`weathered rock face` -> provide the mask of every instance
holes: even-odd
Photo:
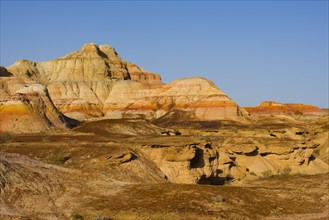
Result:
[[[271,102],[267,101],[265,102],[261,102],[258,106],[254,107],[244,107],[245,110],[252,115],[256,116],[277,115],[288,115],[292,116],[305,115],[321,115],[326,114],[326,111],[322,110],[319,108],[315,106],[302,104],[284,104],[277,102]]]
[[[65,56],[58,59],[45,62],[34,62],[26,60],[20,60],[7,68],[9,72],[13,73],[16,76],[22,76],[30,78],[47,85],[55,82],[76,81],[82,81],[87,82],[108,79],[129,79],[134,78],[134,80],[139,81],[139,80],[143,83],[152,85],[161,84],[161,80],[159,75],[151,73],[131,63],[124,61],[111,46],[105,45],[98,46],[92,43],[90,44],[85,44],[80,50],[72,52]],[[141,75],[137,77],[136,75]]]
[[[69,126],[64,117],[55,107],[48,95],[47,90],[43,85],[35,83],[34,81],[25,78],[9,77],[0,77],[0,117],[1,121],[0,126],[0,132],[10,132],[21,133],[38,132],[50,129],[51,128],[59,128],[63,129]]]
[[[219,120],[223,119],[240,120],[244,119],[245,112],[224,93],[217,88],[211,81],[203,78],[188,78],[176,80],[168,84],[151,89],[143,87],[143,85],[137,82],[131,81],[123,81],[115,83],[107,99],[104,104],[104,111],[107,117],[114,118],[120,118],[126,115],[143,115],[150,119],[158,118],[173,110],[181,110],[192,114],[195,119],[204,120]]]
[[[51,98],[58,109],[65,114],[77,118],[82,119],[87,116],[98,117],[103,115],[103,104],[110,92],[114,81],[119,80],[134,79],[149,87],[162,83],[159,75],[151,73],[121,59],[117,53],[112,47],[104,45],[99,47],[94,44],[85,44],[82,48],[56,60],[45,62],[34,62],[25,60],[21,60],[8,67],[8,71],[12,73],[16,76],[20,76],[32,79],[37,82],[46,86],[49,92]]]
[[[195,118],[203,120],[214,120],[227,119],[238,120],[243,119],[244,111],[225,94],[216,87],[211,81],[201,78],[191,78],[176,80],[166,85],[162,83],[159,75],[148,72],[139,67],[120,58],[116,52],[112,47],[104,45],[100,46],[93,44],[86,44],[81,49],[56,60],[45,62],[35,62],[24,60],[18,61],[14,64],[8,67],[8,71],[14,75],[31,79],[46,86],[49,92],[49,95],[57,108],[63,113],[68,116],[77,119],[82,119],[90,117],[101,117],[105,115],[108,118],[121,118],[130,115],[142,115],[149,119],[159,118],[170,111],[174,109],[182,110],[188,112],[193,112]]]
[[[253,141],[244,139],[234,138],[226,140],[219,149],[220,160],[219,161],[219,168],[225,176],[230,175],[235,180],[251,179],[257,177],[266,178],[277,175],[287,176],[297,174],[304,175],[308,174],[327,173],[329,170],[329,166],[320,159],[315,158],[316,145],[306,144],[302,141],[299,141],[292,139],[286,141],[275,139],[262,141],[266,143],[264,144],[254,140]]]
[[[152,161],[154,162],[165,176],[166,179],[174,183],[195,184],[199,183],[204,179],[215,177],[217,174],[218,159],[218,155],[211,145],[207,143],[196,143],[183,146],[168,146],[164,145],[150,146],[146,146],[142,148],[142,152]]]
[[[328,151],[328,132],[327,128],[323,126],[325,119],[328,120],[328,117],[319,120],[318,124],[306,123],[304,124],[263,125],[249,128],[242,126],[237,127],[233,126],[226,126],[218,130],[212,130],[211,133],[199,131],[201,137],[211,135],[213,149],[217,151],[219,158],[218,163],[219,179],[224,178],[235,181],[259,178],[267,178],[273,176],[309,175],[329,172],[328,159],[327,155]]]
[[[123,163],[128,166],[130,160],[136,156],[136,161],[143,162],[145,171],[149,167],[157,171],[157,176],[173,183],[196,184],[224,184],[232,181],[238,183],[259,178],[267,178],[273,176],[282,176],[305,175],[324,173],[329,171],[327,152],[328,152],[328,131],[324,126],[326,121],[322,119],[305,128],[301,124],[267,125],[258,126],[252,125],[226,125],[220,128],[204,129],[191,129],[175,131],[170,131],[146,125],[147,121],[132,119],[124,120],[109,120],[90,122],[74,130],[81,132],[92,132],[96,135],[102,135],[108,137],[125,135],[122,139],[127,140],[129,148],[126,152],[115,153],[110,156],[101,156],[96,160],[103,164],[108,164],[104,161],[112,163]],[[135,128],[139,128],[142,122],[145,131],[136,133]],[[124,140],[116,149],[123,149]],[[142,180],[142,174],[136,171]],[[136,146],[132,150],[130,146]],[[94,162],[91,167],[95,168]],[[102,165],[100,169],[105,169]]]

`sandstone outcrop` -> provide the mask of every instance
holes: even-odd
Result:
[[[132,63],[123,60],[112,47],[105,45],[86,44],[82,48],[56,60],[44,62],[34,62],[26,60],[21,60],[8,67],[8,71],[17,76],[31,79],[47,87],[49,95],[57,108],[65,115],[80,120],[92,117],[119,118],[126,117],[137,117],[141,115],[149,119],[159,118],[174,109],[193,113],[195,118],[201,120],[221,120],[225,119],[236,120],[243,120],[245,112],[224,93],[217,88],[212,81],[201,78],[191,78],[176,80],[166,85],[162,83],[159,75],[151,73]]]
[[[125,115],[143,115],[149,119],[154,119],[163,116],[173,110],[179,110],[187,113],[185,114],[187,115],[192,113],[192,118],[200,120],[223,120],[227,119],[234,120],[241,120],[246,119],[242,116],[246,115],[243,109],[241,108],[224,93],[215,86],[213,82],[203,78],[186,78],[175,80],[168,84],[151,89],[147,89],[137,82],[131,81],[123,81],[115,83],[107,99],[104,104],[104,110],[106,117],[113,118],[119,117],[117,118],[125,117]]]
[[[88,172],[81,166],[75,169],[45,163],[20,154],[6,153],[0,152],[0,211],[1,219],[121,219],[156,219],[160,217],[164,219],[218,219],[218,215],[224,219],[308,219],[328,219],[328,189],[328,175],[319,175],[289,178],[275,178],[251,181],[238,187],[220,187],[161,183],[153,184],[152,180],[141,184],[135,181],[130,183],[113,178],[111,168],[102,173],[95,170]],[[130,170],[126,172],[120,171],[121,175],[130,175]],[[132,162],[126,162],[118,166],[124,166]],[[141,168],[133,164],[133,168]]]
[[[195,184],[202,182],[204,179],[217,177],[218,155],[211,145],[207,143],[195,143],[179,146],[170,146],[162,145],[144,146],[141,151],[152,161],[153,161],[164,174],[167,180],[174,183]]]
[[[132,119],[113,119],[111,120],[105,120],[89,122],[77,127],[72,131],[92,134],[99,139],[111,137],[117,137],[121,143],[110,148],[105,146],[96,150],[99,152],[93,154],[93,158],[82,163],[94,170],[99,169],[103,170],[110,169],[112,176],[123,171],[129,172],[126,177],[118,176],[127,180],[128,175],[138,177],[138,181],[144,182],[147,181],[153,181],[160,182],[167,181],[175,183],[196,184],[204,179],[216,176],[216,170],[218,163],[218,155],[210,144],[197,138],[185,137],[180,136],[179,131],[173,131],[158,127],[144,120]],[[176,135],[162,135],[163,133],[174,134]],[[105,156],[101,153],[106,149]]]
[[[114,82],[118,80],[128,80],[132,79],[137,81],[148,88],[162,83],[159,75],[151,73],[133,64],[123,60],[112,47],[106,45],[98,46],[94,44],[86,44],[79,50],[71,53],[65,56],[55,60],[44,62],[34,62],[26,60],[21,60],[12,65],[7,68],[13,75],[28,78],[42,84],[47,87],[50,96],[56,106],[61,112],[74,118],[82,119],[86,116],[98,117],[103,115],[103,103],[107,98],[112,88]]]
[[[220,172],[219,177],[226,177],[235,181],[259,178],[266,178],[274,176],[311,175],[321,173],[325,173],[329,172],[328,159],[327,155],[328,149],[328,138],[324,137],[329,133],[320,126],[313,126],[305,128],[299,125],[295,126],[291,125],[278,126],[268,125],[262,125],[262,127],[257,127],[253,129],[249,129],[241,128],[237,130],[228,127],[212,133],[213,139],[213,147],[219,154],[219,164],[217,168]]]
[[[146,84],[153,85],[162,84],[159,75],[151,73],[131,63],[124,61],[111,46],[105,45],[98,46],[92,43],[90,44],[85,44],[80,50],[72,52],[58,59],[45,62],[35,62],[27,60],[20,60],[7,68],[9,72],[13,73],[16,76],[31,78],[46,85],[57,82],[73,81],[92,82],[97,82],[97,80],[110,79],[132,79]]]
[[[315,158],[315,147],[312,145],[303,145],[302,142],[297,142],[292,140],[283,142],[284,141],[266,141],[266,146],[259,143],[254,143],[254,147],[249,150],[248,147],[249,144],[239,143],[240,149],[237,151],[233,145],[225,144],[219,150],[220,159],[218,168],[223,172],[222,176],[230,176],[235,181],[253,178],[268,178],[272,176],[286,176],[298,174],[301,175],[311,175],[319,173],[327,173],[329,169],[328,165],[321,160]]]
[[[48,95],[47,89],[43,85],[35,83],[34,81],[25,78],[13,77],[0,77],[0,117],[1,121],[0,126],[0,132],[6,132],[25,133],[45,131],[52,128],[63,129],[70,127],[64,116],[56,109]]]
[[[312,105],[300,104],[284,104],[277,102],[265,101],[267,102],[261,102],[258,106],[254,107],[244,107],[244,108],[247,112],[253,116],[257,116],[276,115],[287,115],[291,116],[310,115],[323,115],[327,113],[327,112],[317,107]]]
[[[127,120],[107,120],[87,123],[74,130],[81,132],[91,132],[95,135],[122,137],[123,133],[128,146],[136,146],[131,150],[117,152],[101,160],[113,163],[124,163],[120,166],[131,167],[135,164],[142,162],[145,170],[158,170],[167,181],[175,183],[194,184],[224,184],[228,182],[235,182],[240,183],[247,180],[277,176],[310,175],[329,172],[327,152],[328,152],[328,132],[324,126],[325,121],[320,119],[319,124],[311,124],[306,128],[300,125],[265,125],[253,127],[253,125],[226,125],[220,128],[210,130],[200,129],[191,129],[176,131],[174,135],[163,136],[164,130],[149,125],[143,120],[131,119]],[[142,132],[132,132],[136,127],[140,127],[142,121],[145,128]],[[130,161],[135,155],[137,159],[127,163],[123,161]],[[119,147],[114,149],[123,149],[121,141]],[[160,179],[161,175],[157,174]]]

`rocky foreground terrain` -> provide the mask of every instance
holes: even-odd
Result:
[[[122,59],[112,47],[86,44],[79,50],[55,60],[44,62],[21,60],[6,68],[0,68],[0,219],[7,219],[307,219],[329,219],[329,112],[310,105],[263,102],[257,107],[241,107],[206,78],[185,78],[164,85],[159,76]]]

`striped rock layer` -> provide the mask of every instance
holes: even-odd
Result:
[[[79,50],[58,59],[45,62],[34,62],[26,60],[20,60],[7,68],[8,72],[14,76],[27,78],[46,87],[52,101],[58,110],[69,117],[80,120],[95,117],[118,118],[143,116],[149,119],[159,118],[168,112],[176,109],[192,113],[197,120],[243,120],[245,116],[244,110],[235,103],[212,82],[203,78],[189,78],[176,80],[168,84],[164,84],[158,74],[151,73],[132,63],[123,60],[111,46],[91,44],[86,44]]]
[[[44,86],[26,78],[10,77],[0,77],[0,132],[9,132],[22,133],[41,132],[53,128],[60,129],[64,129],[69,127],[64,115],[59,112],[49,97],[47,90]]]
[[[303,104],[283,104],[278,102],[266,101],[265,102],[261,102],[258,106],[254,107],[244,107],[245,110],[250,114],[256,116],[277,115],[293,115],[291,116],[298,115],[322,115],[327,113],[327,112],[321,109],[316,106]]]

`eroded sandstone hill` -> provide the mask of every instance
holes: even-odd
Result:
[[[25,133],[45,131],[52,128],[63,129],[70,127],[70,126],[65,116],[60,113],[54,105],[48,94],[47,90],[44,86],[26,78],[16,77],[0,77],[0,132],[7,131],[18,133]],[[4,67],[1,71],[1,76],[11,76]]]
[[[92,116],[96,117],[103,116],[103,111],[104,103],[108,97],[112,89],[114,82],[118,80],[136,80],[142,85],[148,88],[152,86],[162,84],[159,75],[148,72],[137,66],[122,59],[112,47],[104,45],[99,47],[94,44],[86,44],[80,50],[72,52],[65,56],[58,59],[45,62],[34,62],[26,60],[20,60],[6,69],[15,76],[29,78],[47,87],[50,96],[57,108],[65,114],[81,119],[87,116]]]
[[[247,112],[254,116],[258,116],[279,115],[288,115],[292,116],[311,115],[323,115],[327,114],[327,111],[321,109],[316,106],[304,104],[285,104],[277,102],[269,101],[263,101],[265,102],[261,102],[258,106],[254,107],[244,107]]]
[[[9,73],[17,77],[22,77],[31,79],[47,88],[51,99],[60,112],[75,119],[81,120],[92,117],[120,118],[141,115],[149,119],[159,118],[174,109],[193,113],[194,118],[205,120],[216,120],[220,119],[233,120],[243,120],[244,111],[224,93],[217,88],[211,81],[201,78],[192,78],[177,80],[165,85],[161,80],[159,75],[149,72],[144,69],[122,59],[112,47],[106,45],[86,44],[82,48],[56,60],[44,62],[34,62],[26,60],[20,60],[7,68]]]

